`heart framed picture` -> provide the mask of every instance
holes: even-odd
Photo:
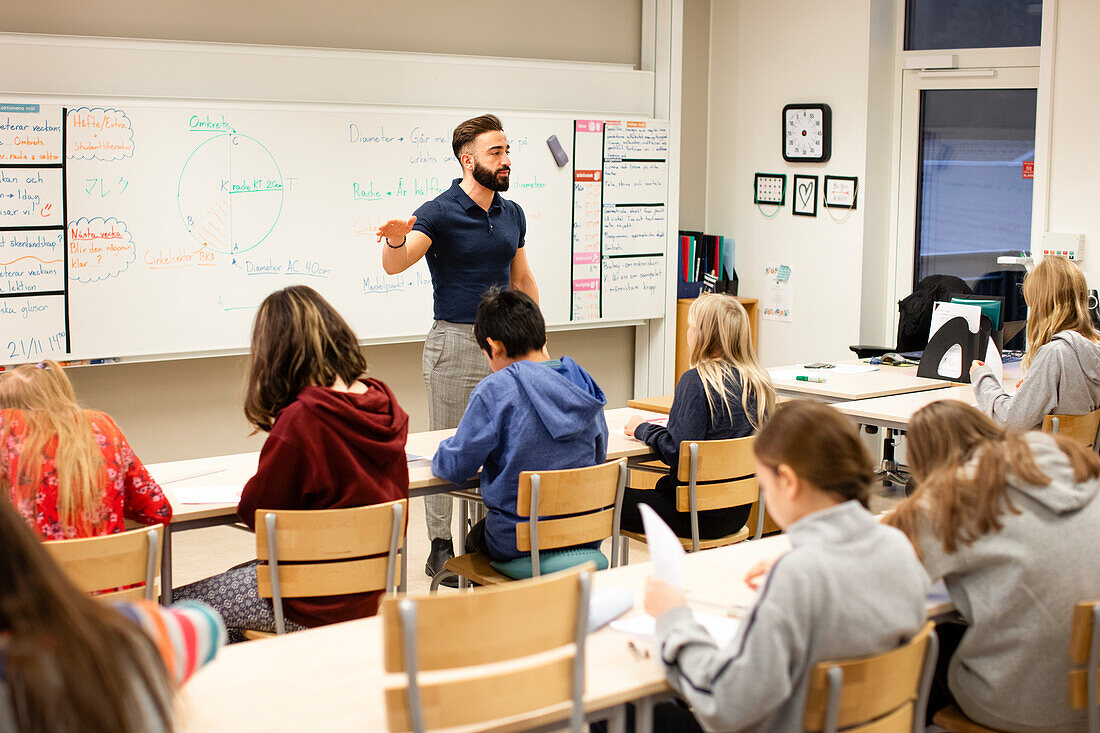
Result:
[[[792,215],[813,217],[817,217],[818,183],[818,175],[801,175],[795,174],[793,178],[792,193]]]

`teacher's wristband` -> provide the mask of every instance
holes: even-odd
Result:
[[[403,237],[401,244],[395,246],[391,244],[387,238],[386,243],[389,248],[395,249],[399,249],[404,247],[406,242],[407,235]]]

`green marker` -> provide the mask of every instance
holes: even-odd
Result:
[[[819,377],[815,377],[799,375],[794,378],[798,381],[817,383],[824,383],[826,379]]]

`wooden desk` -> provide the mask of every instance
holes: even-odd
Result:
[[[328,730],[386,731],[384,686],[402,678],[385,674],[382,663],[382,631],[379,617],[374,617],[223,648],[216,660],[200,670],[181,692],[185,711],[180,730],[208,733],[236,733],[241,730],[300,731],[321,727]],[[670,691],[656,649],[646,659],[637,659],[627,648],[628,637],[606,628],[587,636],[585,710],[591,712]],[[778,536],[688,555],[685,580],[688,594],[726,605],[754,603],[756,594],[743,583],[744,574],[760,559],[775,557],[790,548],[786,536]],[[593,589],[628,588],[634,593],[635,606],[631,614],[642,614],[646,578],[652,573],[647,561],[594,574]],[[930,617],[944,610],[943,602],[930,596],[928,610]]]
[[[632,399],[627,402],[628,407],[637,410],[645,410],[668,415],[670,411],[673,399],[673,395],[664,395],[653,397]]]
[[[162,485],[173,509],[173,518],[166,533],[162,555],[161,602],[167,605],[171,600],[172,576],[171,536],[176,531],[222,525],[231,525],[237,522],[237,504],[182,504],[175,490],[179,488],[224,485],[243,486],[256,472],[259,452],[252,452],[147,465],[152,477]],[[409,461],[410,499],[454,490],[454,484],[431,474],[431,459],[441,441],[455,433],[454,429],[409,434],[405,451],[421,458]],[[651,455],[651,449],[642,442],[623,435],[623,429],[629,417],[638,411],[628,408],[617,408],[604,411],[609,431],[607,460]],[[658,413],[649,413],[648,417],[659,417]]]
[[[945,383],[946,388],[938,390],[901,394],[834,404],[834,407],[857,423],[905,431],[913,414],[928,404],[941,400],[957,400],[976,407],[977,404],[972,385],[968,384]],[[1009,395],[1015,393],[1017,383],[1022,376],[1022,366],[1018,361],[1005,366],[1001,385]]]
[[[773,378],[773,386],[781,397],[815,399],[826,402],[832,402],[867,399],[907,393],[944,389],[955,384],[941,380],[916,377],[916,367],[879,366],[876,371],[854,374],[842,374],[833,369],[806,369],[800,364],[768,368],[769,373],[795,371],[800,375],[824,378],[825,382],[821,383],[798,381],[794,378],[778,379]],[[847,360],[833,363],[854,365],[863,363],[858,360]]]

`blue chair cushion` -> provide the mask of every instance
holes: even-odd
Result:
[[[560,571],[588,562],[594,562],[597,570],[603,570],[609,568],[609,561],[599,550],[588,548],[565,548],[567,549],[544,551],[540,553],[540,573],[544,575]],[[532,564],[530,555],[506,561],[495,560],[490,563],[495,570],[514,579],[526,579],[532,577]]]

